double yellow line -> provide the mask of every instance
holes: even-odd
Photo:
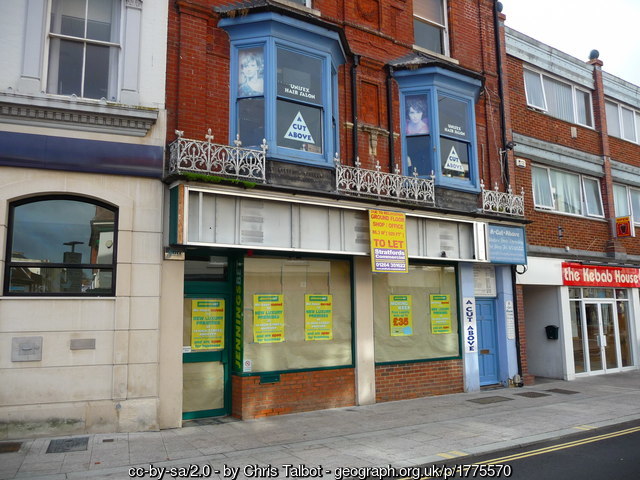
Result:
[[[570,448],[586,444],[604,440],[633,433],[640,431],[640,426],[636,426],[631,428],[596,436],[556,445],[520,453],[508,456],[497,458],[476,463],[477,465],[481,465],[485,464],[489,465],[498,464],[551,452]]]
[[[631,428],[582,439],[524,452],[517,454],[501,457],[474,463],[473,465],[490,465],[503,464],[512,461],[565,449],[621,436],[633,433],[640,431],[640,426],[636,426]],[[423,477],[419,480],[426,480],[433,477]],[[410,480],[408,477],[398,480]]]

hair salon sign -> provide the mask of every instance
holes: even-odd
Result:
[[[640,270],[635,268],[594,266],[563,262],[562,267],[562,271],[563,285],[574,286],[622,288],[636,288],[640,287]]]

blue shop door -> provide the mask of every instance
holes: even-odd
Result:
[[[479,369],[480,383],[481,386],[490,385],[499,383],[498,376],[498,362],[499,358],[498,353],[497,330],[495,311],[494,300],[477,300],[476,305],[478,336]]]

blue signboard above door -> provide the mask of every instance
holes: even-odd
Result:
[[[489,260],[493,263],[497,263],[523,265],[527,264],[526,251],[526,245],[525,232],[523,227],[518,227],[498,225],[488,225],[488,240]]]

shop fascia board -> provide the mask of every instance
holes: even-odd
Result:
[[[168,187],[172,188],[183,183],[186,190],[185,195],[189,192],[198,192],[248,198],[326,207],[361,211],[378,210],[392,211],[403,213],[408,217],[412,217],[443,221],[453,221],[472,224],[494,224],[520,226],[529,222],[505,220],[501,218],[483,217],[477,216],[473,219],[463,215],[448,212],[439,215],[434,213],[420,212],[410,208],[400,208],[384,204],[369,204],[340,198],[338,199],[325,200],[301,194],[291,193],[284,195],[274,192],[262,191],[254,192],[218,185],[205,187],[188,185],[178,180]]]

